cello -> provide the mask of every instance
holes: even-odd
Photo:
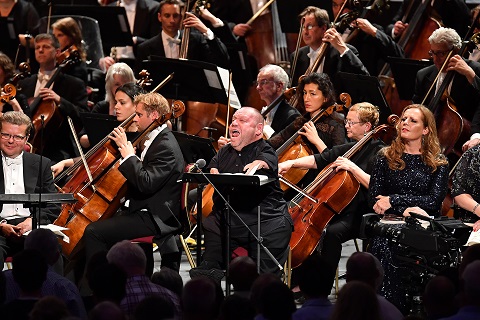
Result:
[[[292,268],[298,267],[316,248],[319,242],[324,229],[332,218],[337,214],[340,214],[345,207],[352,201],[360,189],[360,185],[352,173],[344,170],[338,171],[338,173],[331,163],[321,171],[312,183],[303,190],[303,192],[290,201],[288,209],[294,223],[294,230],[290,242],[290,246],[292,254]],[[397,116],[389,116],[389,125],[385,124],[380,126],[369,132],[342,156],[348,159],[357,153],[370,139],[378,137],[380,133],[386,132],[396,122]]]
[[[57,132],[59,128],[62,124],[64,119],[59,110],[57,105],[52,101],[44,101],[41,96],[37,96],[30,105],[32,112],[32,123],[35,129],[33,134],[30,138],[30,142],[33,147],[33,151],[37,153],[42,153],[46,141]],[[80,62],[80,57],[78,49],[74,46],[72,46],[61,53],[64,59],[57,67],[54,73],[45,85],[46,89],[52,85],[62,69]]]
[[[313,154],[312,150],[304,142],[301,135],[299,133],[304,129],[302,128],[295,133],[276,150],[279,162],[283,162],[289,160],[301,158]],[[348,109],[351,104],[351,97],[346,93],[340,94],[340,99],[343,104],[338,104],[336,103],[326,108],[322,108],[318,114],[314,116],[311,120],[314,123],[321,119],[322,117],[330,115],[335,111],[343,111],[345,107]],[[282,190],[286,191],[290,185],[296,185],[307,173],[309,169],[291,168],[283,175],[283,180],[286,181],[280,183]]]
[[[68,228],[65,232],[70,241],[60,241],[63,252],[68,258],[73,258],[81,247],[80,241],[88,224],[101,219],[106,219],[112,216],[120,206],[120,200],[125,196],[127,189],[126,180],[118,169],[120,162],[120,153],[113,142],[107,136],[87,153],[88,159],[82,158],[83,162],[87,164],[81,168],[82,161],[78,161],[61,175],[65,176],[69,172],[76,170],[70,179],[62,188],[58,188],[60,192],[74,193],[77,204],[63,204],[61,213],[53,224]],[[182,102],[175,101],[170,112],[162,115],[132,141],[132,146],[138,146],[150,131],[172,118],[178,117],[183,113],[185,108]],[[132,114],[120,125],[125,128],[129,126],[136,114]],[[154,91],[158,90],[160,86],[166,83],[172,76],[166,78]],[[59,176],[54,181],[58,181],[63,177]]]

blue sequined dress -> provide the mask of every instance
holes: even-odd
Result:
[[[418,206],[431,215],[438,216],[443,201],[447,193],[448,173],[448,165],[439,166],[435,172],[423,162],[420,155],[416,155],[404,153],[402,158],[407,166],[402,170],[393,170],[389,168],[386,158],[382,155],[377,156],[369,185],[369,205],[371,209],[376,201],[375,197],[379,195],[390,196],[391,208],[384,213],[401,216],[406,208]],[[372,239],[369,251],[377,257],[383,265],[385,274],[380,293],[399,308],[405,314],[410,310],[410,302],[406,295],[410,289],[416,287],[419,283],[411,283],[418,280],[412,274],[412,266],[396,258],[391,241],[385,237],[376,236]],[[389,226],[393,228],[402,228],[402,224]]]

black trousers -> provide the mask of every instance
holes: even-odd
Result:
[[[6,258],[19,252],[23,250],[24,244],[24,237],[14,238],[7,238],[0,234],[0,264],[2,268]],[[27,219],[25,218],[17,218],[15,219],[8,220],[8,224],[13,225],[17,225]]]
[[[203,258],[206,261],[219,263],[221,266],[225,266],[224,262],[225,250],[224,252],[225,228],[217,215],[213,213],[203,220],[205,247]],[[232,227],[230,237],[230,247],[229,258],[234,250],[239,247],[243,247],[247,250],[250,257],[260,265],[260,271],[263,273],[270,273],[281,274],[278,267],[261,247],[260,250],[260,261],[257,261],[257,242],[244,226]],[[285,218],[285,225],[267,234],[262,234],[264,245],[278,261],[282,268],[288,257],[289,243],[292,231],[292,226]],[[256,235],[256,227],[254,231]]]
[[[137,212],[129,213],[123,212],[109,219],[97,221],[88,225],[84,232],[83,239],[85,246],[86,261],[88,262],[92,256],[101,251],[107,251],[116,243],[123,240],[129,240],[137,238],[152,236],[160,236],[159,251],[162,256],[162,265],[164,265],[164,259],[166,255],[171,254],[178,256],[179,251],[175,239],[175,235],[172,227],[172,232],[165,232],[161,234],[159,229],[150,213],[142,210]]]
[[[337,267],[341,258],[342,244],[347,241],[358,237],[362,216],[353,210],[349,210],[333,217],[326,229],[320,247],[320,253],[331,265],[335,270]]]

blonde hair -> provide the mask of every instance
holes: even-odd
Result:
[[[143,107],[147,115],[150,115],[153,111],[157,111],[157,112],[160,117],[165,114],[170,113],[171,108],[167,100],[161,95],[157,93],[146,93],[144,94],[140,94],[136,96],[134,100],[134,104],[137,105],[141,102],[144,106]]]
[[[435,118],[432,112],[424,106],[419,104],[413,104],[404,108],[401,118],[403,118],[405,111],[411,109],[418,109],[423,115],[422,120],[424,127],[428,129],[428,133],[422,137],[421,154],[422,161],[435,172],[438,166],[449,164],[442,152],[437,134]],[[390,169],[395,170],[402,170],[406,167],[404,160],[401,158],[405,150],[405,145],[403,140],[401,137],[401,127],[399,122],[396,127],[397,136],[393,141],[391,145],[382,149],[383,154],[387,160]]]
[[[29,136],[31,130],[33,126],[33,125],[30,118],[22,112],[18,111],[10,111],[3,113],[0,117],[0,130],[1,130],[4,122],[11,124],[20,126],[22,125],[26,125],[25,136]]]
[[[366,123],[370,123],[372,128],[376,127],[378,125],[379,119],[379,111],[377,107],[372,104],[368,102],[361,102],[353,105],[349,110],[349,111],[353,111],[357,112],[358,117],[361,122]]]

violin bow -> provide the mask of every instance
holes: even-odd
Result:
[[[225,138],[229,137],[228,136],[228,132],[230,113],[230,97],[231,97],[230,93],[232,81],[232,73],[230,70],[229,75],[229,81],[227,97],[228,97],[227,102],[227,110],[226,123],[225,134]]]

